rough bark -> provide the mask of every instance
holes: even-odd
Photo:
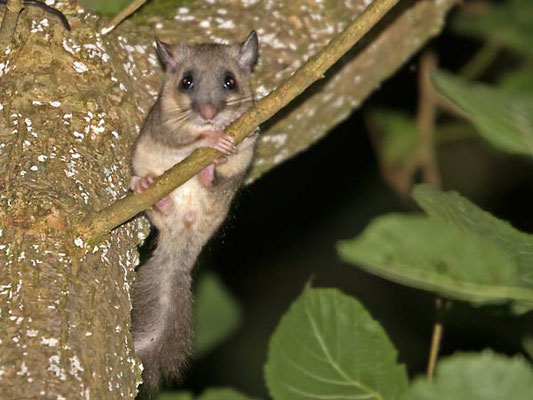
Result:
[[[154,33],[166,40],[206,41],[243,39],[253,27],[259,32],[263,55],[256,77],[257,93],[265,96],[367,6],[365,0],[329,1],[302,0],[287,2],[240,0],[187,1],[188,6],[175,9],[165,17],[143,14],[125,22],[107,36],[98,33],[107,22],[80,9],[76,0],[59,4],[74,29],[68,34],[55,18],[33,8],[22,11],[13,43],[0,56],[0,243],[0,398],[87,399],[121,399],[134,397],[140,374],[138,361],[134,358],[129,331],[129,289],[137,259],[136,245],[146,232],[147,224],[141,217],[113,231],[100,243],[86,243],[72,232],[70,223],[93,210],[98,210],[126,194],[131,143],[157,91],[162,74],[151,45]],[[251,180],[312,144],[359,105],[367,95],[440,29],[446,12],[453,3],[449,0],[405,2],[332,70],[326,78],[306,91],[301,99],[270,121],[261,140]]]

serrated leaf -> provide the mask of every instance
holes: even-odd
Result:
[[[507,252],[515,261],[517,267],[515,281],[518,286],[533,289],[533,235],[519,231],[506,221],[500,219],[481,209],[459,194],[453,191],[445,192],[438,190],[426,185],[418,185],[413,192],[413,196],[422,209],[433,218],[448,222],[460,228],[478,236]]]
[[[445,222],[435,220],[419,215],[408,215],[392,214],[376,218],[357,239],[340,242],[338,249],[342,259],[377,275],[408,286],[436,292],[444,296],[475,302],[489,302],[502,301],[513,297],[513,282],[516,272],[516,266],[513,259],[505,252],[486,242]]]
[[[422,185],[415,188],[415,199],[430,216],[392,214],[375,219],[358,238],[339,243],[339,255],[345,260],[370,272],[401,284],[435,292],[444,296],[480,304],[513,301],[517,311],[524,312],[533,308],[533,238],[515,229],[509,224],[490,215],[455,193],[447,193]]]
[[[473,124],[481,135],[493,145],[503,151],[519,154],[533,155],[533,94],[525,93],[509,92],[481,84],[473,84],[444,72],[435,72],[432,79],[437,90],[462,112],[467,119]]]
[[[289,310],[283,317],[271,338],[266,369],[266,380],[269,391],[275,400],[345,399],[390,400],[397,399],[407,384],[407,376],[404,366],[397,363],[397,356],[395,348],[378,322],[373,319],[358,301],[334,289],[307,289],[291,306]]]
[[[426,378],[418,378],[403,396],[403,400],[512,400],[528,400],[533,399],[533,368],[521,357],[511,358],[488,351],[478,354],[457,354],[440,361],[437,366],[435,378],[431,381]]]
[[[507,47],[514,50],[519,54],[533,56],[533,47],[531,44],[531,39],[533,35],[533,4],[530,0],[510,0],[497,3],[492,2],[489,6],[488,12],[477,15],[469,15],[465,13],[459,15],[452,20],[451,27],[456,33],[477,38],[481,40],[489,40]]]
[[[195,331],[194,352],[196,356],[201,356],[218,345],[231,335],[238,327],[242,318],[242,312],[238,303],[232,295],[227,290],[215,274],[211,273],[205,273],[200,276],[199,281],[195,289],[194,317],[195,319]]]
[[[244,395],[230,388],[212,388],[214,389],[209,389],[204,392],[197,400],[253,400],[252,398]]]

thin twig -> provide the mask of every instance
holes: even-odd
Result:
[[[0,48],[3,49],[11,44],[16,27],[19,14],[23,7],[23,0],[7,0],[7,3],[4,15],[0,29]]]
[[[430,380],[433,378],[436,364],[438,357],[442,340],[443,333],[444,327],[444,321],[446,313],[449,303],[441,298],[436,298],[435,304],[436,312],[436,319],[433,326],[433,331],[431,341],[430,350],[427,368],[427,375]]]
[[[241,141],[259,125],[270,118],[305,90],[310,85],[324,76],[325,72],[366,34],[399,0],[374,0],[345,30],[338,35],[324,48],[301,67],[296,72],[293,76],[268,95],[260,100],[227,128],[225,133],[235,138],[237,144]],[[131,194],[100,211],[85,218],[75,225],[79,233],[88,239],[96,239],[133,217],[140,212],[148,209],[159,200],[190,179],[221,155],[218,151],[210,148],[198,149],[191,155],[156,179],[152,185],[141,194]]]
[[[437,112],[437,103],[435,90],[431,82],[431,73],[436,69],[437,63],[436,57],[433,53],[427,52],[422,55],[420,62],[419,87],[419,97],[417,119],[417,129],[420,140],[420,144],[417,157],[419,167],[422,173],[422,178],[425,183],[440,188],[441,184],[441,180],[435,153],[435,123]]]
[[[483,44],[469,61],[460,69],[459,74],[469,80],[474,80],[481,76],[490,66],[494,61],[500,52],[502,46],[492,41],[488,41]]]
[[[108,26],[101,30],[101,33],[104,35],[108,33],[114,29],[122,22],[144,4],[145,4],[147,0],[134,0],[130,3],[121,11],[114,17]]]
[[[441,188],[441,179],[436,159],[435,132],[436,121],[438,110],[438,104],[437,95],[431,81],[431,74],[437,67],[437,60],[435,55],[428,51],[423,54],[420,60],[418,111],[417,116],[417,130],[420,140],[420,145],[417,157],[417,162],[422,174],[422,178],[423,182],[437,188]],[[433,328],[427,368],[427,374],[430,380],[433,377],[436,363],[438,358],[444,328],[443,321],[445,314],[445,306],[443,298],[436,298],[436,316]]]

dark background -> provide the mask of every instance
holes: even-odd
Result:
[[[335,287],[357,298],[385,328],[398,350],[400,360],[407,364],[410,376],[424,372],[435,313],[434,298],[431,294],[397,285],[371,275],[340,261],[335,250],[336,241],[357,236],[374,217],[391,212],[414,211],[414,205],[401,199],[382,181],[364,120],[370,110],[383,107],[403,110],[416,114],[418,57],[415,57],[368,99],[362,107],[321,141],[305,152],[283,164],[242,190],[223,229],[208,245],[196,270],[197,275],[208,269],[215,270],[243,307],[244,319],[236,334],[204,358],[193,361],[183,387],[198,391],[215,386],[230,386],[250,395],[267,397],[263,374],[269,339],[282,315],[308,282],[317,287]],[[524,157],[509,156],[492,148],[472,131],[471,137],[438,147],[438,156],[444,189],[456,190],[486,210],[527,232],[533,232],[533,161]],[[513,354],[521,351],[521,338],[533,325],[533,314],[514,318],[505,307],[477,308],[456,301],[447,316],[442,351],[443,356],[458,351],[478,350],[489,347],[499,352]],[[469,59],[480,44],[446,32],[427,46],[438,54],[441,67],[455,71]],[[486,82],[501,68],[506,68],[516,61],[505,52],[483,77]]]

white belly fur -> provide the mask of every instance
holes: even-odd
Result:
[[[135,175],[141,177],[151,173],[157,176],[161,175],[173,166],[181,161],[191,153],[190,149],[186,151],[169,148],[154,142],[149,136],[144,136],[137,145],[133,157],[133,170]],[[174,204],[174,209],[172,214],[168,216],[164,222],[174,224],[179,223],[183,223],[183,219],[186,213],[192,212],[201,215],[209,205],[208,199],[209,194],[206,188],[202,185],[197,177],[194,177],[169,194]],[[151,213],[152,222],[160,229],[162,228],[163,218],[158,218],[155,214]]]

